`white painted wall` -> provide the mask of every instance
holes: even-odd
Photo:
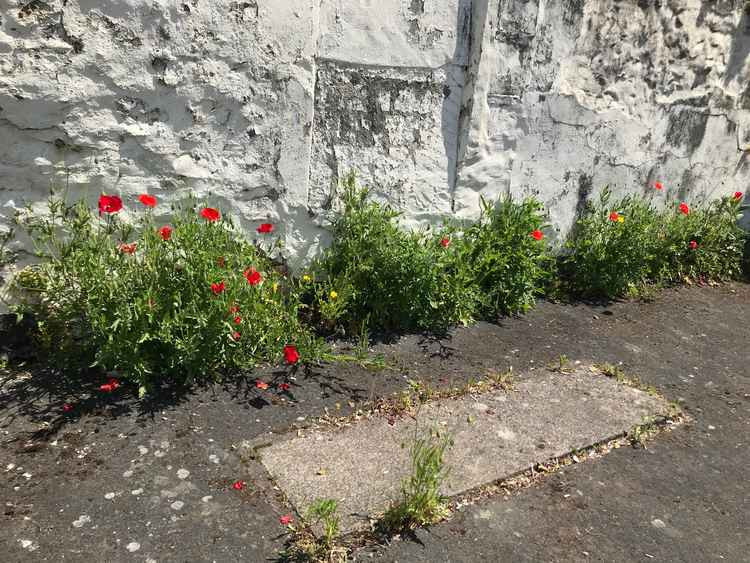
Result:
[[[608,183],[621,192],[650,192],[649,182],[660,179],[667,189],[657,197],[701,198],[747,190],[750,169],[750,19],[739,0],[668,0],[243,0],[0,0],[0,229],[6,228],[15,209],[25,201],[42,202],[53,179],[70,182],[73,196],[86,195],[94,205],[99,192],[118,193],[135,206],[135,195],[148,191],[168,202],[193,191],[235,215],[248,230],[267,220],[277,224],[293,264],[309,258],[326,236],[322,226],[329,209],[332,181],[352,168],[377,195],[403,208],[407,225],[435,222],[443,215],[476,216],[479,195],[536,194],[550,207],[552,225],[564,235],[582,202]]]

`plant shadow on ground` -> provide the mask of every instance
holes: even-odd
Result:
[[[276,406],[282,397],[293,404],[297,400],[296,393],[304,387],[315,388],[322,399],[333,397],[346,401],[362,402],[368,397],[368,390],[326,365],[299,365],[283,367],[260,366],[245,372],[189,383],[174,380],[163,380],[146,396],[139,399],[137,385],[125,381],[113,392],[103,392],[98,388],[108,379],[100,369],[89,369],[74,373],[63,373],[48,366],[37,358],[31,335],[32,326],[25,323],[17,326],[14,315],[0,316],[0,355],[4,360],[0,367],[0,410],[3,414],[0,425],[7,427],[19,416],[33,423],[41,423],[43,428],[14,437],[11,441],[40,441],[53,436],[69,423],[82,418],[92,416],[110,419],[127,416],[153,419],[164,410],[174,408],[189,402],[193,396],[203,395],[210,399],[221,394],[235,402],[256,410]],[[259,380],[277,393],[262,393],[256,384]],[[280,390],[283,383],[288,385],[288,389]],[[75,405],[67,413],[66,405]]]
[[[448,344],[452,342],[452,334],[447,330],[443,331],[427,333],[422,333],[419,342],[419,346],[423,353],[433,358],[438,358],[442,360],[451,358],[455,354],[456,349]]]

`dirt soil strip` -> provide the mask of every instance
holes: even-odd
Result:
[[[513,475],[549,458],[561,456],[620,435],[652,416],[667,415],[668,405],[664,400],[595,373],[587,367],[579,367],[571,373],[546,373],[525,381],[508,392],[501,390],[489,393],[427,403],[414,416],[395,419],[383,416],[362,421],[341,429],[329,430],[310,430],[300,436],[280,441],[262,451],[262,462],[299,511],[304,514],[311,503],[319,498],[333,498],[339,502],[343,532],[368,526],[370,517],[384,511],[390,502],[399,498],[401,481],[410,470],[409,446],[417,435],[436,428],[455,439],[445,458],[450,471],[442,492],[450,496]]]

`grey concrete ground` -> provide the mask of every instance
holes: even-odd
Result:
[[[290,374],[265,370],[215,386],[192,389],[138,401],[129,387],[102,397],[96,390],[102,381],[63,381],[36,370],[17,367],[0,377],[0,551],[3,561],[274,561],[286,538],[278,517],[289,513],[299,517],[277,492],[260,462],[240,455],[242,440],[275,440],[278,434],[325,412],[347,414],[361,401],[405,389],[407,379],[423,379],[435,386],[457,384],[512,365],[529,382],[560,354],[586,362],[622,362],[625,370],[656,386],[668,399],[680,399],[693,421],[660,436],[645,449],[621,448],[601,458],[572,466],[510,496],[493,497],[464,508],[450,520],[384,546],[359,551],[354,557],[363,561],[750,561],[750,504],[748,468],[750,461],[750,285],[732,285],[715,288],[686,288],[662,292],[654,302],[575,306],[543,303],[524,317],[454,331],[448,338],[406,337],[379,347],[394,368],[375,374],[347,365]],[[256,377],[273,384],[289,380],[292,388],[286,392],[257,389]],[[231,488],[236,479],[247,483],[241,492]],[[62,412],[65,402],[73,405],[73,411]]]
[[[680,399],[695,421],[660,436],[645,449],[621,448],[598,460],[569,467],[534,486],[507,497],[494,498],[466,508],[450,521],[419,532],[416,538],[395,542],[386,549],[359,553],[364,562],[373,554],[386,562],[567,561],[668,561],[673,562],[750,561],[750,334],[750,293],[747,287],[682,290],[660,296],[656,303],[635,307],[620,303],[603,311],[583,306],[568,308],[547,305],[523,320],[510,322],[496,333],[498,340],[510,339],[527,344],[514,355],[524,363],[535,359],[533,349],[547,348],[581,357],[623,362],[627,368],[674,399]]]
[[[367,528],[370,522],[400,497],[401,485],[411,468],[409,447],[415,439],[435,430],[454,442],[446,451],[445,462],[448,473],[440,491],[448,497],[515,475],[541,462],[612,439],[655,416],[668,414],[668,405],[664,400],[620,383],[599,373],[593,373],[589,366],[580,366],[565,373],[542,373],[519,384],[511,391],[500,390],[432,401],[417,408],[414,415],[395,418],[385,414],[351,424],[343,428],[317,430],[282,438],[271,447],[261,450],[262,462],[300,512],[304,514],[315,500],[332,498],[338,502],[342,531]]]

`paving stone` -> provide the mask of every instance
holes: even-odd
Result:
[[[573,373],[536,372],[516,385],[511,392],[499,391],[428,403],[413,417],[393,418],[378,416],[342,428],[306,431],[302,436],[287,436],[262,451],[262,462],[302,515],[315,499],[332,498],[338,501],[344,532],[361,527],[400,496],[400,483],[410,470],[409,446],[416,436],[435,428],[450,434],[455,441],[445,457],[450,471],[442,492],[450,496],[512,475],[545,460],[616,437],[650,416],[666,413],[666,401],[581,367]]]

